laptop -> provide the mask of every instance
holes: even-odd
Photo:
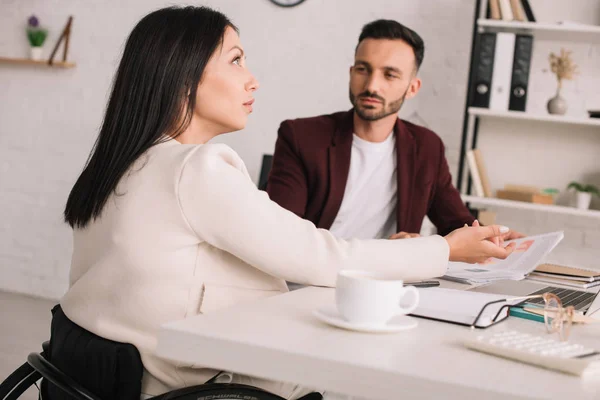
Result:
[[[572,305],[576,311],[584,315],[600,319],[600,295],[598,295],[599,288],[595,288],[588,290],[568,289],[556,286],[551,286],[538,282],[523,280],[519,281],[505,280],[501,280],[485,286],[476,287],[470,291],[485,293],[502,294],[509,296],[524,296],[540,294],[547,292],[555,293],[561,300],[564,306]],[[534,299],[526,301],[531,304],[538,304],[543,305],[543,299]]]

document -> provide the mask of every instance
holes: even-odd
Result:
[[[507,244],[512,242],[516,242],[516,247],[512,254],[503,260],[493,258],[490,262],[482,264],[472,264],[460,262],[449,262],[449,267],[444,279],[470,284],[480,284],[489,283],[498,280],[523,280],[529,273],[533,271],[564,237],[563,231],[559,231],[550,233],[527,237],[505,242]]]

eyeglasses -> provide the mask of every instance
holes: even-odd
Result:
[[[574,306],[563,307],[560,298],[552,293],[542,293],[544,294],[497,300],[485,304],[470,327],[474,329],[484,313],[485,308],[493,304],[510,301],[523,300],[523,301],[515,305],[506,304],[500,308],[492,320],[492,325],[502,321],[507,318],[509,314],[508,310],[503,318],[500,317],[504,309],[519,308],[536,313],[543,314],[545,326],[548,333],[558,333],[561,341],[567,341],[572,324],[574,313]],[[529,303],[529,305],[526,300],[541,298],[544,300],[544,307]]]

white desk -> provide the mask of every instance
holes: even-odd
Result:
[[[515,329],[541,335],[546,335],[543,324],[513,317],[487,330],[472,330],[467,327],[417,318],[419,325],[413,330],[391,334],[368,334],[351,332],[331,327],[313,317],[312,310],[334,301],[334,289],[306,288],[282,295],[235,307],[212,314],[199,316],[165,325],[159,335],[158,354],[176,360],[276,380],[292,382],[329,391],[374,399],[427,398],[461,399],[550,398],[571,399],[600,398],[600,379],[587,380],[510,361],[466,349],[459,344],[459,339],[485,332]],[[600,349],[600,324],[574,327],[571,336],[573,341]]]

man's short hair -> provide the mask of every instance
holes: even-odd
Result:
[[[364,40],[369,38],[376,39],[396,39],[403,40],[411,46],[415,55],[416,69],[417,71],[420,67],[424,57],[424,43],[421,37],[416,32],[396,21],[380,19],[369,23],[363,26],[355,52],[358,48],[358,45]]]

